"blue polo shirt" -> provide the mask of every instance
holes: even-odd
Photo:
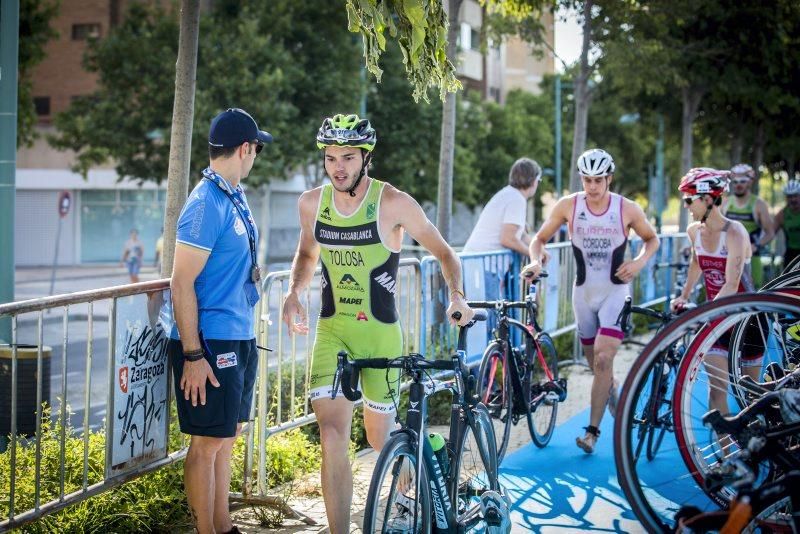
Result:
[[[254,304],[248,302],[245,284],[250,284],[252,290],[251,273],[252,264],[248,231],[254,233],[255,243],[258,243],[258,232],[253,220],[243,220],[233,202],[221,188],[213,182],[203,178],[190,194],[178,220],[176,242],[210,252],[206,264],[195,281],[194,287],[197,295],[200,331],[206,339],[225,340],[248,340],[254,338]],[[243,203],[247,210],[244,214],[248,218],[249,210],[244,193],[238,185],[234,190],[223,180],[222,184]],[[174,323],[170,335],[171,339],[179,339],[177,323]]]

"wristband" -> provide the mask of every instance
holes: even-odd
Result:
[[[184,360],[190,362],[195,362],[200,360],[204,358],[204,351],[202,348],[196,350],[188,351],[184,351],[183,354]]]
[[[466,298],[464,292],[458,289],[452,289],[450,292],[450,296],[451,296],[455,293],[459,294],[462,298]]]

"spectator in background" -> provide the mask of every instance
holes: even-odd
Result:
[[[163,249],[164,235],[163,237],[164,230],[162,226],[160,235],[156,242],[155,247],[155,259],[154,264],[159,274],[161,270],[161,266],[163,258]]]
[[[764,282],[764,271],[761,256],[769,253],[766,246],[774,236],[773,220],[770,215],[767,203],[751,191],[757,177],[754,169],[748,164],[741,163],[731,167],[731,187],[733,196],[728,197],[727,202],[722,204],[722,213],[728,219],[741,222],[749,235],[752,256],[751,267],[752,279],[755,289],[761,288]]]
[[[794,259],[800,255],[800,180],[795,179],[788,182],[783,190],[786,197],[787,205],[779,211],[775,219],[775,226],[776,230],[783,230],[786,242],[783,266],[787,267]]]
[[[132,229],[129,237],[124,246],[121,263],[127,267],[130,277],[131,283],[135,283],[139,282],[139,274],[142,263],[144,247],[138,236],[138,230]]]
[[[494,195],[484,207],[476,224],[464,247],[463,251],[468,253],[497,251],[508,249],[523,255],[524,262],[528,262],[528,248],[531,238],[526,229],[527,201],[535,195],[542,173],[540,165],[534,161],[524,157],[517,160],[510,168],[508,184]],[[500,280],[502,276],[494,266],[485,267],[485,299],[490,300],[498,299],[500,295]]]

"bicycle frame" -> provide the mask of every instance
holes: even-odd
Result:
[[[422,371],[416,370],[412,376],[412,383],[409,390],[409,407],[406,413],[406,421],[402,428],[391,433],[404,432],[410,436],[417,449],[417,457],[423,459],[417,463],[415,495],[419,495],[421,490],[419,484],[422,478],[422,468],[423,462],[430,477],[432,506],[435,523],[432,532],[452,533],[465,525],[459,525],[450,492],[455,476],[453,469],[445,476],[428,439],[424,439],[426,435],[427,405],[430,396],[440,391],[449,390],[453,393],[454,397],[451,409],[449,449],[448,454],[454,455],[453,446],[460,442],[467,427],[474,424],[472,413],[467,407],[471,407],[471,401],[465,396],[466,388],[464,381],[465,368],[463,364],[466,354],[460,349],[452,358],[455,368],[455,380],[446,382],[437,382],[431,387],[422,383]],[[415,528],[419,524],[415,509]],[[488,464],[488,459],[481,457],[484,464]]]
[[[525,362],[532,362],[535,348],[535,354],[549,382],[554,381],[554,375],[544,357],[536,337],[541,333],[542,329],[537,320],[537,306],[534,300],[534,295],[530,294],[526,298],[524,303],[501,301],[497,301],[493,307],[498,315],[498,321],[494,334],[494,340],[503,346],[503,366],[511,369],[510,375],[514,405],[518,406],[526,403],[523,394],[522,373],[520,363],[514,355],[514,350],[511,344],[511,326],[515,326],[522,331],[525,341]],[[508,309],[524,309],[527,313],[527,324],[515,319],[508,314]],[[546,396],[548,392],[541,392],[533,401],[535,410]],[[470,306],[487,308],[490,306],[482,306],[489,303],[469,302]],[[490,376],[495,376],[496,367],[491,370]],[[509,354],[511,356],[509,365]]]

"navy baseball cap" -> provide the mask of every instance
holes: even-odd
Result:
[[[230,108],[215,117],[211,123],[208,141],[211,146],[227,148],[235,147],[247,142],[255,141],[261,144],[271,143],[274,139],[270,133],[260,130],[256,122],[250,114],[239,108]]]

